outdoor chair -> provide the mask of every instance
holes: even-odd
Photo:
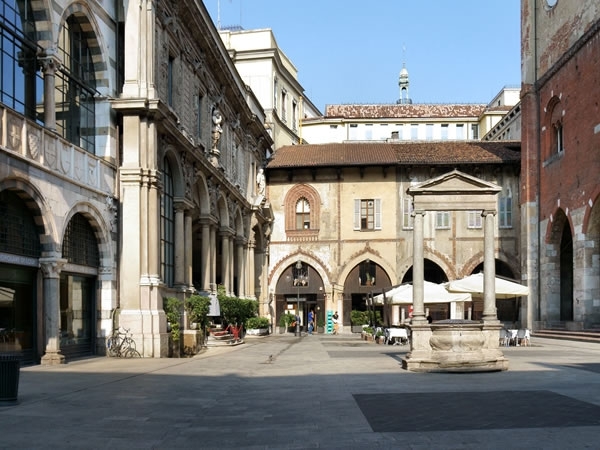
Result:
[[[511,337],[510,333],[505,329],[503,328],[499,331],[500,346],[509,346]]]
[[[523,346],[530,346],[530,330],[528,329],[519,329],[517,333],[517,341],[518,345]]]

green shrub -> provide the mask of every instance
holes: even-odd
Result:
[[[221,312],[221,316],[226,323],[236,325],[243,324],[250,318],[256,316],[258,309],[258,303],[256,300],[242,299],[225,295],[225,290],[223,286],[219,286],[217,294]]]
[[[180,321],[181,317],[182,301],[174,297],[170,297],[166,298],[163,298],[163,308],[166,314],[167,320],[171,326],[171,334],[173,341],[178,341],[180,338]]]
[[[207,296],[193,295],[187,299],[185,303],[185,307],[190,319],[190,323],[197,323],[200,330],[204,330],[209,323],[207,314],[209,313],[211,299]]]
[[[252,317],[246,320],[246,329],[260,329],[269,328],[270,324],[270,320],[266,317]]]
[[[295,315],[287,313],[284,313],[280,318],[280,326],[288,328],[288,327],[292,326],[293,323],[295,323]]]
[[[369,317],[368,311],[351,310],[351,321],[353,325],[358,325],[356,326],[368,324],[370,322]]]

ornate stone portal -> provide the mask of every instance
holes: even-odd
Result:
[[[455,170],[449,173],[409,188],[408,192],[414,198],[413,265],[413,318],[410,326],[412,334],[411,350],[401,362],[404,369],[419,372],[468,372],[499,371],[508,369],[508,361],[500,350],[499,341],[499,332],[502,326],[496,317],[495,295],[494,216],[496,212],[496,195],[502,189],[498,186]],[[426,211],[441,211],[462,210],[466,211],[481,210],[485,221],[484,236],[484,308],[482,321],[450,320],[429,324],[426,319],[424,305],[424,266],[423,221]]]

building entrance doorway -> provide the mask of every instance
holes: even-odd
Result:
[[[96,278],[62,273],[60,281],[60,349],[62,354],[69,358],[75,358],[94,354],[94,338],[95,308],[95,290]]]
[[[0,264],[0,353],[18,354],[23,364],[31,364],[37,362],[36,337],[35,327],[36,317],[36,270],[8,265]]]

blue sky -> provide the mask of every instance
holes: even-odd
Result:
[[[371,103],[395,103],[399,96],[398,75],[405,62],[410,81],[409,93],[414,103],[488,103],[505,86],[520,86],[520,0],[493,1],[489,0],[342,0],[203,0],[216,26],[219,19],[222,27],[241,25],[244,29],[271,28],[280,47],[298,69],[298,77],[307,97],[323,112],[326,104]]]

